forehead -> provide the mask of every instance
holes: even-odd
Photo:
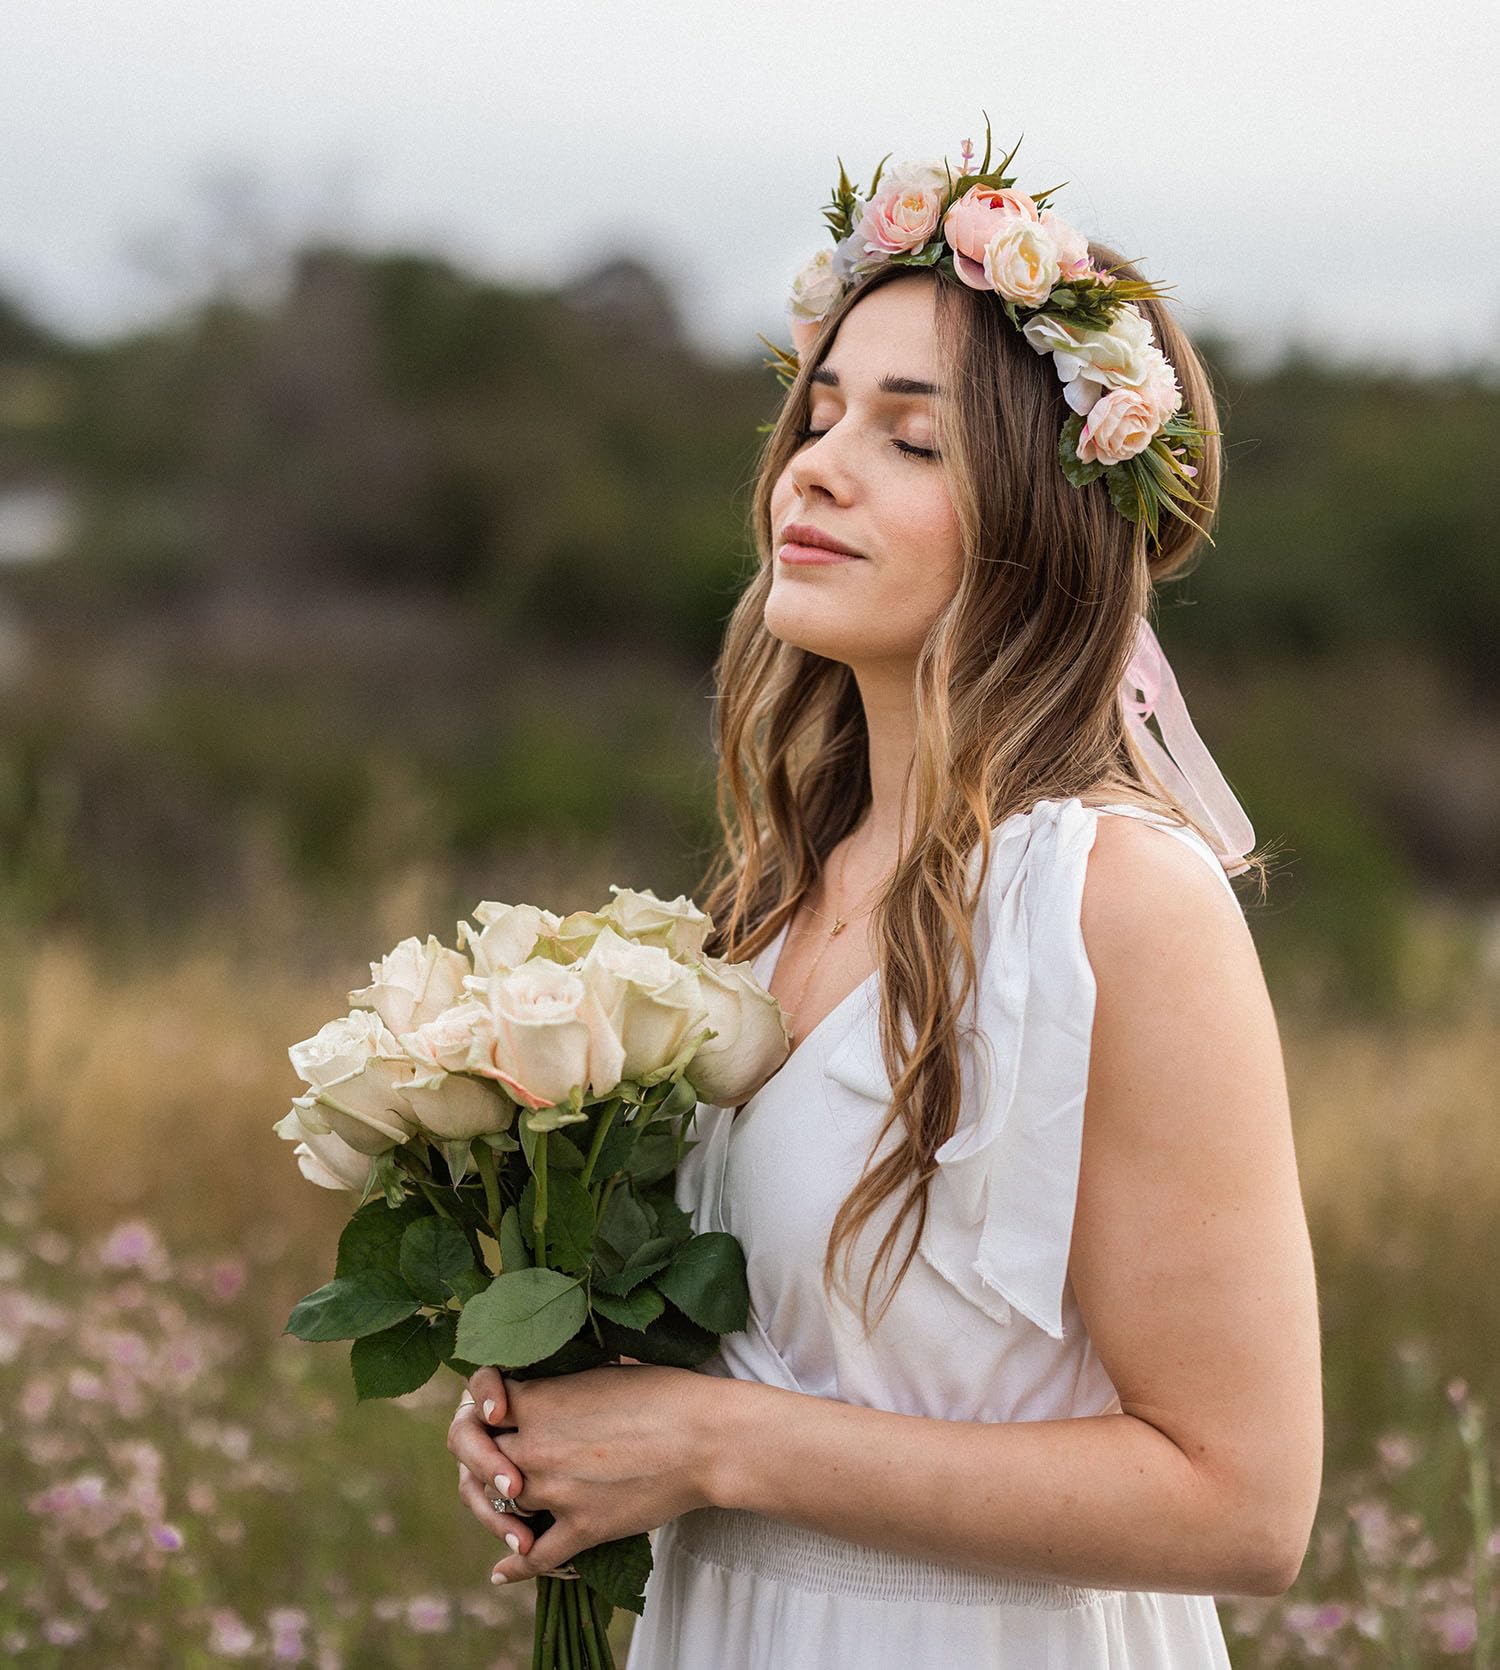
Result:
[[[843,319],[822,363],[809,373],[810,383],[847,390],[856,385],[877,386],[880,393],[918,398],[937,394],[938,364],[935,318],[935,284],[897,279],[861,298]]]

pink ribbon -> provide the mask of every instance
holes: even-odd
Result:
[[[1231,876],[1250,868],[1243,860],[1254,846],[1254,828],[1194,727],[1175,676],[1145,614],[1139,617],[1136,645],[1119,691],[1127,723],[1144,759],[1161,782],[1208,833],[1222,865]],[[1148,729],[1145,721],[1155,713],[1165,748]],[[1132,695],[1132,689],[1141,691],[1141,700]]]

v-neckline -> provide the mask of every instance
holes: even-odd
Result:
[[[789,1065],[824,1029],[837,1016],[862,993],[878,982],[880,972],[877,968],[823,1015],[820,1019],[794,1047],[762,1088],[769,1086]],[[790,917],[776,936],[764,949],[760,956],[770,960],[771,964],[767,977],[760,982],[769,992],[791,925]]]

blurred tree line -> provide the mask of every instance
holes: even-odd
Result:
[[[708,668],[753,557],[746,512],[760,436],[781,395],[756,346],[741,363],[712,363],[691,348],[660,278],[622,257],[558,290],[500,288],[436,258],[308,244],[274,305],[217,297],[102,345],[59,339],[0,297],[0,500],[42,484],[66,496],[66,532],[45,559],[0,563],[0,875],[10,913],[75,921],[104,936],[152,938],[181,918],[233,907],[245,869],[268,844],[307,887],[352,896],[382,871],[420,855],[481,882],[519,841],[603,844],[621,875],[664,892],[695,886],[714,839]],[[1201,730],[1280,862],[1269,903],[1249,911],[1272,976],[1362,1008],[1410,1002],[1413,911],[1419,899],[1451,900],[1471,950],[1500,884],[1500,563],[1481,497],[1481,452],[1500,431],[1500,391],[1482,374],[1425,379],[1353,370],[1297,353],[1253,375],[1221,340],[1203,341],[1222,400],[1228,464],[1217,548],[1162,595],[1160,628]]]

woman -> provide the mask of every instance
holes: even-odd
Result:
[[[720,927],[709,951],[747,957],[792,1018],[792,1056],[743,1108],[701,1108],[677,1193],[698,1229],[730,1229],[747,1248],[753,1314],[701,1373],[640,1364],[524,1383],[479,1371],[449,1431],[464,1502],[510,1549],[496,1580],[531,1578],[599,1541],[662,1527],[629,1670],[807,1667],[1228,1665],[1212,1596],[1284,1593],[1305,1556],[1321,1475],[1319,1320],[1275,1019],[1223,855],[1174,808],[1119,697],[1155,581],[1180,570],[1198,544],[1197,528],[1166,516],[1155,542],[1097,477],[1074,486],[1058,461],[1066,392],[1001,304],[1000,265],[871,265],[802,336],[805,359],[768,441],[754,509],[761,564],[732,617],[717,672],[725,840],[706,905]],[[1190,344],[1157,299],[1139,303],[1205,430],[1196,455],[1197,506],[1211,517],[1220,477],[1211,389]],[[1090,270],[1140,279],[1108,250],[1089,245]],[[557,1521],[537,1539],[524,1513],[545,1506]],[[523,1513],[496,1512],[495,1488]]]

